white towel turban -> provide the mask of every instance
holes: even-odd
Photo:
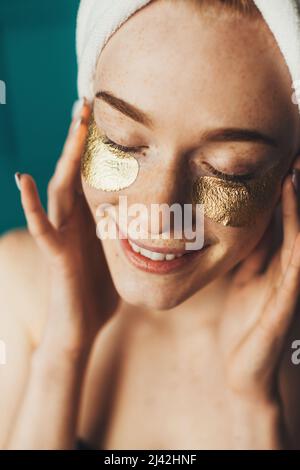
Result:
[[[80,98],[85,97],[92,101],[94,96],[93,89],[94,76],[98,58],[104,46],[114,32],[132,15],[138,10],[150,2],[152,0],[81,0],[78,12],[77,22],[76,41],[78,68],[78,93]],[[293,87],[296,91],[293,95],[293,102],[298,105],[300,111],[300,0],[253,0],[260,11],[273,34],[284,57],[291,75]]]

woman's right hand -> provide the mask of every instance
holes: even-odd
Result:
[[[35,182],[29,174],[17,174],[22,203],[29,231],[46,259],[49,270],[49,314],[42,344],[50,348],[57,345],[72,354],[77,354],[90,348],[98,331],[116,310],[119,299],[113,284],[104,255],[101,242],[96,235],[96,226],[84,196],[80,189],[80,162],[85,143],[91,109],[89,104],[84,100],[81,110],[77,112],[72,122],[64,148],[48,188],[48,216],[43,209]]]

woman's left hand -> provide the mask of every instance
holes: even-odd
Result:
[[[220,339],[226,374],[226,382],[229,390],[235,398],[237,404],[250,410],[269,410],[266,414],[282,428],[283,424],[283,416],[278,389],[278,371],[283,350],[299,298],[300,276],[300,223],[297,196],[290,174],[285,179],[282,190],[283,241],[281,246],[274,254],[266,268],[262,271],[270,245],[268,238],[269,229],[255,250],[239,267],[234,274],[222,315],[223,319],[220,329]],[[286,446],[279,440],[273,447],[282,447]]]

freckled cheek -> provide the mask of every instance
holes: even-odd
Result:
[[[118,205],[118,194],[111,192],[106,192],[92,188],[87,184],[83,178],[81,178],[82,182],[82,187],[85,198],[92,213],[95,219],[97,208],[103,204],[109,204],[114,206]]]
[[[219,259],[233,266],[240,261],[246,258],[253,250],[257,245],[264,233],[271,219],[272,211],[257,219],[256,224],[245,227],[225,227],[218,223],[209,220],[205,226],[207,231],[219,240],[217,246]]]

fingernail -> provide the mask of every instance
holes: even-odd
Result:
[[[79,115],[85,103],[85,98],[81,98],[77,100],[76,100],[73,105],[71,114],[72,118],[72,119],[77,115]]]
[[[73,133],[76,133],[78,129],[82,123],[83,122],[83,118],[81,117],[79,118],[78,118],[74,125],[73,129]]]
[[[17,188],[19,189],[20,192],[21,190],[20,180],[21,178],[21,173],[17,172],[14,175]]]
[[[299,190],[299,170],[298,170],[294,168],[292,171],[292,181],[296,194],[298,194]]]

